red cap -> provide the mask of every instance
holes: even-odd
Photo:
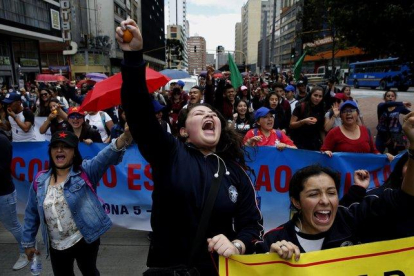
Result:
[[[69,108],[68,112],[68,116],[72,114],[79,114],[83,116],[86,116],[83,114],[85,113],[81,111],[80,107],[73,107]]]

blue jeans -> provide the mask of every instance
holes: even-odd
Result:
[[[4,226],[8,231],[12,233],[18,243],[20,253],[24,253],[24,250],[21,244],[22,231],[22,227],[17,217],[16,206],[17,197],[16,194],[16,190],[8,195],[0,196],[0,220]]]

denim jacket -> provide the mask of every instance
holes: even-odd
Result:
[[[96,240],[110,228],[112,224],[110,219],[105,212],[98,198],[86,183],[81,177],[81,172],[74,172],[72,168],[64,184],[64,195],[77,227],[87,243],[91,243]],[[36,236],[40,225],[42,236],[47,252],[47,256],[49,253],[49,236],[43,208],[43,203],[45,199],[50,181],[51,173],[51,169],[38,177],[38,181],[37,194],[33,187],[33,182],[30,188],[28,201],[26,206],[22,240],[22,246],[25,248],[35,247]],[[82,165],[82,169],[87,175],[96,192],[96,185],[102,177],[110,165],[115,165],[121,162],[126,149],[117,149],[115,143],[115,138],[111,143],[99,152],[97,156],[89,160],[83,160]]]

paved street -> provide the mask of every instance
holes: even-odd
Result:
[[[114,227],[102,237],[98,260],[98,267],[102,275],[117,275],[121,276],[128,275],[141,275],[145,268],[146,259],[149,243],[147,239],[147,232],[142,231],[128,230],[117,227]],[[17,244],[11,234],[0,225],[0,275],[5,276],[10,275],[17,276],[30,275],[30,268],[29,266],[17,272],[13,272],[11,269],[18,256]],[[375,127],[377,123],[376,112],[377,104],[381,102],[384,91],[376,90],[352,89],[352,96],[357,99],[364,116],[365,122],[375,136],[376,132]],[[399,92],[397,101],[410,101],[414,104],[414,95],[412,87],[409,92]],[[44,259],[46,256],[42,256],[43,262],[43,271],[42,275],[52,275],[51,270],[50,261]],[[42,246],[40,251],[45,252]],[[81,275],[77,269],[77,275]],[[41,240],[39,235],[38,240]],[[22,222],[22,215],[20,219]]]
[[[102,276],[111,276],[115,275],[120,276],[141,275],[146,268],[145,264],[149,245],[147,237],[148,232],[132,230],[128,230],[117,227],[112,227],[101,239],[101,244],[98,259],[98,268]],[[17,244],[12,235],[0,224],[0,276],[25,276],[30,275],[30,264],[18,272],[11,269],[18,257],[18,251]],[[49,259],[46,261],[44,254],[42,257],[43,270],[41,275],[53,275]],[[75,275],[81,275],[75,263]],[[40,245],[41,252],[45,252],[43,245]],[[37,240],[42,240],[39,233]],[[19,216],[21,222],[24,216]]]

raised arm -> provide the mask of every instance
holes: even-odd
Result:
[[[147,161],[151,163],[165,159],[166,155],[172,148],[176,141],[171,135],[164,131],[156,119],[151,95],[148,93],[145,75],[145,65],[142,52],[143,44],[143,39],[140,31],[136,23],[133,20],[129,19],[120,23],[122,25],[116,29],[116,38],[120,47],[124,52],[124,59],[122,63],[122,76],[123,82],[121,90],[121,97],[122,105],[125,111],[127,121],[133,138],[137,143],[141,153]],[[123,42],[123,33],[127,28],[133,35],[131,42]]]

